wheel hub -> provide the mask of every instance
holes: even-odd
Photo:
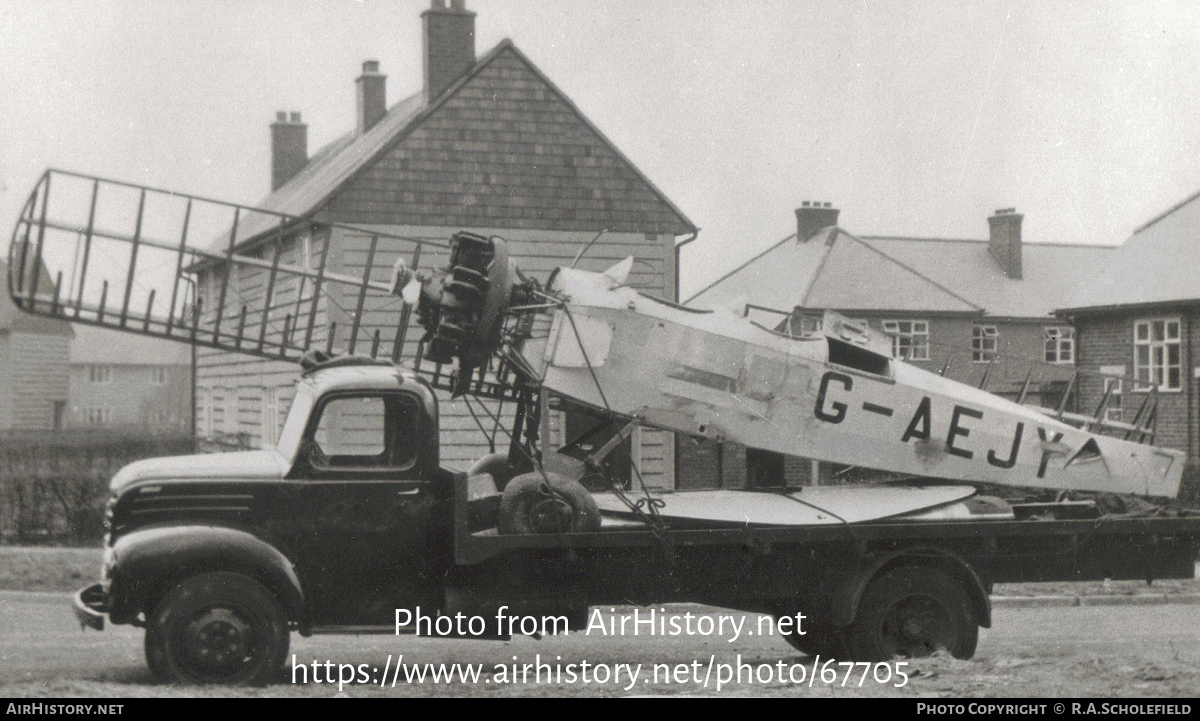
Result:
[[[210,609],[187,625],[185,633],[185,649],[188,657],[197,665],[208,668],[235,667],[241,664],[249,654],[252,632],[249,624],[230,609]]]
[[[571,530],[573,513],[571,506],[563,500],[556,498],[550,498],[532,505],[529,514],[529,521],[531,529],[537,533],[553,533]]]
[[[887,651],[894,655],[913,657],[923,657],[946,645],[946,629],[951,622],[949,614],[935,599],[921,596],[905,598],[893,606],[883,620],[882,639]]]

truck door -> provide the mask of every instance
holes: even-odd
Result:
[[[411,393],[377,392],[329,393],[319,401],[308,423],[291,477],[298,501],[295,521],[297,569],[315,625],[367,626],[393,623],[395,609],[435,603],[434,582],[428,578],[428,546],[433,499],[420,457],[421,405]]]

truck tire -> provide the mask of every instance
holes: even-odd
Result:
[[[597,531],[600,527],[601,518],[596,502],[585,488],[577,482],[555,473],[530,472],[513,478],[504,488],[499,515],[499,532],[503,534],[536,534]]]
[[[944,649],[957,659],[968,659],[974,655],[978,639],[978,627],[966,589],[956,579],[937,569],[920,566],[904,566],[888,572],[872,581],[862,596],[855,619],[847,631],[846,638],[850,655],[855,661],[886,661],[896,657],[921,657],[930,655],[938,649]]]
[[[508,453],[492,453],[478,460],[468,469],[468,476],[487,473],[491,475],[498,490],[502,491],[516,474],[513,468],[508,461]]]
[[[269,590],[253,579],[238,573],[214,572],[188,578],[169,591],[148,616],[145,640],[146,661],[154,675],[164,681],[199,684],[259,685],[275,680],[284,666],[289,646],[289,632],[281,607]]]
[[[841,629],[815,625],[805,629],[805,634],[801,635],[793,631],[783,635],[784,640],[795,649],[806,656],[813,657],[819,656],[829,659],[845,657],[845,644]]]

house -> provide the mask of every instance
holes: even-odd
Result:
[[[437,0],[423,14],[424,88],[418,93],[390,106],[386,99],[386,78],[375,61],[366,61],[357,80],[357,127],[309,157],[306,128],[299,113],[279,114],[272,127],[272,193],[257,207],[321,222],[348,224],[401,236],[445,242],[460,229],[505,238],[525,273],[544,279],[557,266],[571,264],[577,252],[604,231],[579,262],[580,267],[599,271],[631,255],[637,260],[631,283],[643,291],[668,300],[676,299],[676,237],[697,232],[693,223],[641,173],[509,39],[477,57],[474,42],[475,16],[458,0],[448,6]],[[296,375],[296,366],[211,350],[198,353],[197,414],[200,432],[249,433],[262,444],[275,442]],[[361,276],[366,262],[366,235],[316,224],[281,236],[268,227],[240,233],[237,250],[267,258],[279,251],[282,262]],[[441,398],[442,462],[462,469],[489,450],[465,402]],[[673,439],[665,433],[645,429],[631,440],[631,452],[650,483],[669,486],[673,478]],[[334,325],[349,326],[341,289],[324,286],[314,312],[320,326],[313,345]],[[365,337],[376,327],[394,336],[400,309],[394,299],[368,305],[361,319]],[[577,414],[548,413],[542,435],[546,448],[583,428],[587,421]],[[262,272],[249,269],[229,279],[228,290],[244,304],[262,303]],[[213,262],[197,269],[202,306],[211,309],[224,281],[224,266]],[[399,242],[376,253],[372,277],[386,280],[398,254],[411,255],[413,243]],[[310,301],[312,286],[294,282],[277,287],[272,307]],[[425,256],[421,267],[437,267],[447,259]],[[412,357],[416,344],[408,343],[402,355]]]
[[[69,413],[66,420],[66,427],[162,433],[177,433],[191,431],[191,347],[177,342],[123,333],[81,324],[76,326],[70,352]]]
[[[1090,413],[1102,408],[1108,418],[1132,423],[1153,390],[1155,401],[1155,444],[1186,451],[1193,466],[1200,451],[1200,437],[1197,398],[1200,393],[1200,363],[1194,350],[1200,337],[1200,278],[1195,271],[1200,260],[1200,192],[1142,225],[1121,246],[1117,247],[1097,270],[1093,281],[1059,305],[1059,315],[1076,326],[1078,337],[1078,365],[1091,373],[1080,373],[1080,409]]]
[[[6,292],[0,295],[0,432],[60,430],[65,426],[68,406],[68,358],[73,331],[70,324],[64,321],[27,314],[18,310]],[[7,277],[7,265],[0,260],[0,275]],[[43,267],[41,282],[48,284],[52,282]]]
[[[734,304],[737,310],[764,325],[794,335],[818,328],[823,311],[834,310],[892,336],[892,354],[914,365],[1013,399],[1023,394],[1023,402],[1056,407],[1064,401],[1076,360],[1074,328],[1051,314],[1077,288],[1090,283],[1089,270],[1114,252],[1109,247],[1022,242],[1022,214],[1004,208],[988,218],[988,239],[960,239],[857,236],[837,226],[839,211],[828,203],[804,203],[796,212],[796,232],[695,294],[687,305],[704,308]],[[802,460],[751,450],[681,442],[678,464],[681,483],[711,486],[804,484],[818,473],[837,472]]]

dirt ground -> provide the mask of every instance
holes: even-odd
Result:
[[[631,696],[635,695],[960,698],[1193,697],[1200,686],[1200,626],[1195,605],[1159,604],[1148,606],[997,608],[992,628],[982,630],[976,657],[966,662],[943,656],[910,661],[904,669],[910,679],[897,689],[898,675],[888,683],[862,682],[859,668],[847,679],[846,670],[834,663],[835,677],[809,684],[815,659],[801,656],[777,637],[743,637],[734,642],[714,637],[670,638],[596,637],[577,633],[543,638],[516,637],[510,642],[444,640],[385,635],[292,637],[292,652],[301,666],[315,661],[369,668],[377,677],[386,663],[403,653],[405,668],[475,663],[482,671],[474,682],[411,682],[347,685],[341,693],[352,696]],[[142,659],[142,632],[131,627],[111,627],[101,633],[80,631],[71,614],[68,595],[0,592],[0,695],[11,697],[332,697],[339,693],[336,684],[285,681],[265,688],[200,688],[157,684]],[[511,667],[516,657],[518,663],[642,664],[643,674],[636,683],[587,682],[529,678],[517,684],[497,674],[500,666]],[[722,663],[728,668],[740,662],[754,667],[783,665],[796,675],[795,664],[804,664],[804,684],[773,678],[716,685]],[[680,679],[650,677],[656,665],[668,670],[699,663],[700,669]],[[718,666],[710,679],[703,672],[711,658]]]

